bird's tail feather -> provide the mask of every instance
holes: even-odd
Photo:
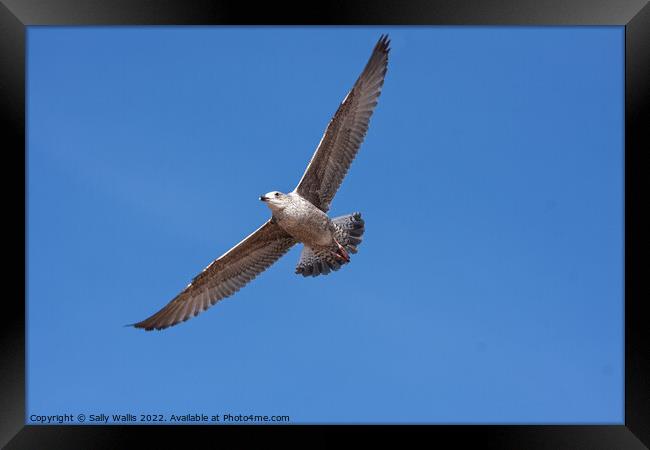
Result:
[[[348,262],[342,258],[337,258],[335,254],[337,249],[336,247],[332,249],[313,249],[307,246],[304,246],[295,272],[304,276],[313,276],[324,275],[337,270]],[[357,247],[361,244],[363,234],[365,230],[365,224],[359,212],[332,219],[337,231],[336,234],[336,239],[345,249],[349,253],[354,254],[358,251]]]

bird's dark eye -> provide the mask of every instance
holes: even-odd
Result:
[[[275,193],[275,197],[279,197],[280,194],[277,192]]]

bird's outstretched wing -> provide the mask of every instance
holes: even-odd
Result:
[[[162,329],[175,325],[197,315],[220,300],[233,294],[284,255],[296,242],[291,236],[270,220],[263,225],[222,256],[216,259],[194,278],[186,288],[157,313],[142,321],[131,325],[137,328],[144,328],[145,330]]]
[[[320,142],[306,170],[295,191],[326,213],[333,198],[359,149],[368,129],[369,121],[381,92],[387,68],[390,41],[387,36],[382,35],[377,43],[367,64],[351,90],[347,95],[330,121]]]

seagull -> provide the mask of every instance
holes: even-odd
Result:
[[[390,41],[387,35],[381,35],[364,69],[330,121],[303,175],[295,189],[287,194],[274,190],[259,197],[271,211],[272,217],[231,249],[212,262],[187,285],[185,289],[160,310],[146,319],[129,326],[149,330],[161,330],[188,320],[223,299],[232,295],[274,263],[297,243],[302,243],[303,247],[295,272],[305,277],[323,275],[336,271],[350,262],[350,254],[356,254],[365,229],[364,221],[358,212],[333,218],[327,215],[331,203],[362,143],[383,85],[387,67]]]

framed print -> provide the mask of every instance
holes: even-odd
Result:
[[[12,172],[6,191],[24,194],[11,204],[22,240],[24,292],[6,299],[3,356],[2,444],[13,448],[117,448],[136,438],[237,434],[295,431],[324,433],[353,427],[366,433],[416,433],[489,448],[643,448],[649,444],[647,316],[641,285],[643,149],[647,147],[650,6],[632,1],[617,4],[494,2],[477,5],[455,2],[347,3],[336,10],[289,10],[287,5],[253,11],[230,2],[39,3],[6,1],[0,6],[3,107]]]

